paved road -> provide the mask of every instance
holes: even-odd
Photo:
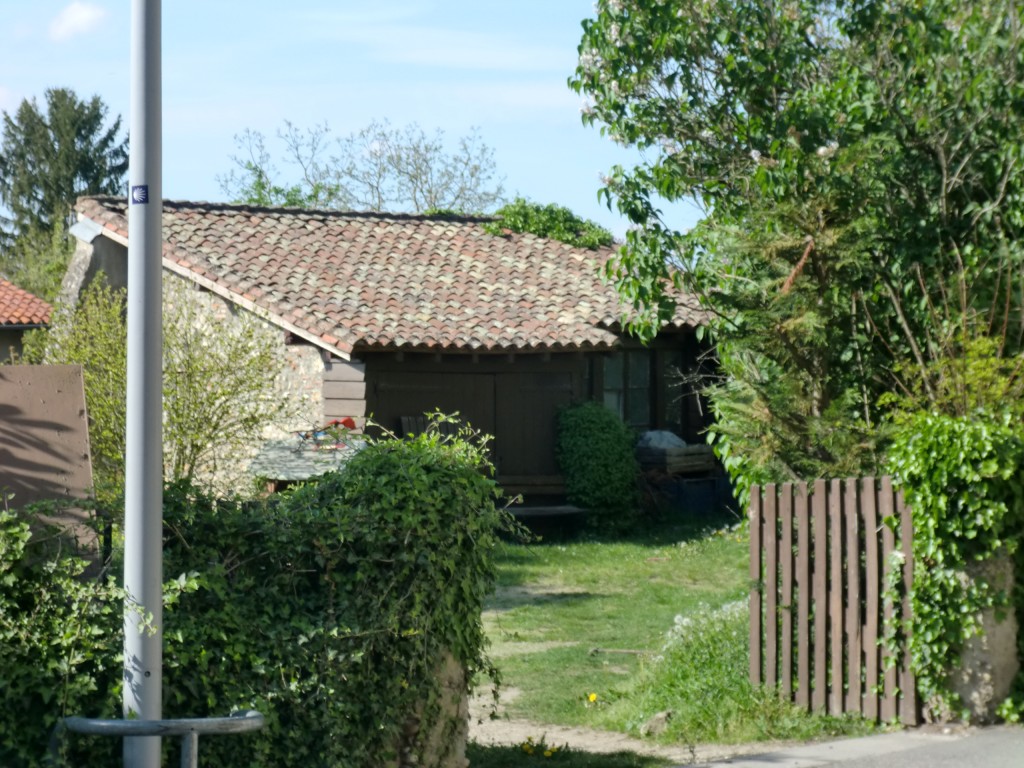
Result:
[[[983,728],[964,728],[944,729],[932,726],[887,734],[801,746],[761,755],[739,757],[729,760],[701,764],[701,768],[721,767],[740,768],[816,768],[820,766],[840,766],[844,768],[988,768],[1024,768],[1024,726],[998,726]]]

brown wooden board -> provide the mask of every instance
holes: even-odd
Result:
[[[811,592],[810,573],[810,514],[807,483],[797,483],[795,497],[797,533],[797,551],[801,553],[796,570],[798,601],[797,628],[797,680],[796,703],[809,710],[811,704],[810,688],[811,684],[810,671],[811,646],[810,641],[810,596]]]
[[[767,484],[765,488],[764,509],[765,551],[765,674],[765,686],[774,687],[778,681],[778,598],[778,576],[777,493],[775,484]]]
[[[861,478],[861,498],[865,537],[865,581],[866,585],[865,606],[865,620],[863,634],[863,649],[865,661],[865,683],[863,713],[868,719],[877,719],[879,714],[878,700],[879,666],[880,658],[878,644],[879,636],[880,590],[881,573],[879,558],[879,534],[876,510],[876,486],[874,478]]]
[[[781,539],[780,543],[781,579],[781,591],[779,599],[779,607],[781,615],[781,692],[787,698],[791,698],[793,690],[793,659],[794,655],[793,630],[793,594],[795,542],[793,538],[793,484],[787,483],[782,486],[780,495]]]
[[[857,480],[849,477],[845,483],[844,495],[847,512],[846,518],[847,576],[846,619],[847,669],[847,697],[846,710],[860,713],[862,704],[862,664],[861,559],[861,532],[857,486]]]
[[[843,512],[841,486],[839,479],[833,479],[829,485],[828,511],[829,525],[829,554],[830,569],[828,591],[829,597],[828,626],[830,641],[829,654],[830,658],[828,711],[832,714],[840,714],[844,711],[843,688],[844,659],[843,632],[843,529]]]
[[[897,694],[897,671],[891,650],[884,644],[881,649],[883,684],[883,691],[880,706],[880,717],[885,723],[896,719],[898,709]],[[895,548],[894,530],[887,524],[881,521],[882,548],[883,590],[891,581],[894,564],[892,554]],[[890,477],[883,477],[880,482],[879,501],[879,515],[880,521],[893,518],[895,514],[895,504]],[[883,601],[883,636],[894,629],[893,624],[896,620],[895,607],[891,598],[885,597]]]
[[[812,709],[825,712],[827,687],[827,611],[828,601],[827,590],[828,560],[827,556],[826,483],[820,479],[815,481],[812,504],[814,548],[813,580],[814,633]]]
[[[71,500],[88,498],[91,492],[92,480],[87,418],[81,367],[64,365],[0,365],[0,489],[13,496],[9,504],[15,507],[42,500]]]
[[[763,527],[762,504],[762,489],[757,485],[751,487],[750,504],[750,552],[749,573],[750,583],[749,606],[750,625],[749,630],[749,675],[752,685],[759,686],[763,683],[762,666],[762,595],[767,586],[762,570],[762,533]]]

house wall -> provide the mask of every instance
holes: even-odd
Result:
[[[337,419],[352,417],[360,429],[364,427],[367,414],[366,389],[366,364],[357,360],[348,361],[330,356],[323,372],[323,418],[325,423]]]
[[[62,283],[59,302],[72,307],[84,288],[95,280],[98,274],[103,273],[106,284],[114,288],[127,289],[128,269],[127,248],[105,237],[96,237],[90,244],[78,239],[75,251],[72,255]]]
[[[489,447],[501,483],[508,491],[536,494],[559,494],[563,485],[554,454],[556,413],[560,407],[584,398],[585,357],[575,352],[560,354],[452,354],[448,355],[379,353],[366,355],[367,405],[374,422],[400,436],[402,416],[418,416],[435,410],[458,415],[478,432],[494,437]]]
[[[418,416],[436,409],[449,414],[456,412],[478,432],[492,436],[491,453],[501,485],[512,492],[538,496],[557,496],[565,489],[555,456],[557,411],[563,406],[587,399],[604,400],[603,362],[624,350],[609,352],[485,354],[449,354],[379,353],[365,354],[367,409],[375,424],[400,435],[402,416]],[[648,347],[650,416],[642,428],[672,430],[690,442],[702,442],[706,417],[691,389],[679,385],[680,371],[684,374],[695,369],[701,351],[691,331],[662,334]],[[627,341],[623,349],[634,346]]]
[[[174,273],[164,270],[163,289],[165,304],[181,301],[188,301],[190,317],[212,335],[233,328],[245,327],[248,332],[263,335],[283,364],[274,384],[277,400],[287,405],[280,417],[264,426],[262,440],[284,439],[324,423],[324,374],[327,367],[319,347],[304,343],[290,343],[285,333],[275,325]],[[98,236],[91,244],[79,242],[62,287],[62,294],[72,301],[102,271],[110,285],[126,288],[127,247]],[[244,450],[216,456],[216,471],[202,475],[200,479],[222,490],[248,491],[253,484],[247,468],[263,443],[259,442]]]
[[[261,439],[243,448],[216,453],[215,470],[202,475],[200,479],[220,490],[248,491],[253,481],[247,469],[265,441],[284,439],[323,423],[323,377],[325,367],[319,349],[307,344],[288,344],[286,334],[275,325],[176,274],[164,271],[163,290],[165,307],[183,300],[190,304],[186,314],[190,321],[198,323],[210,337],[240,332],[262,344],[270,345],[276,359],[282,362],[281,368],[273,383],[271,401],[282,405],[281,411],[263,427]]]

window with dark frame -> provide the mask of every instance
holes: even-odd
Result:
[[[601,359],[602,369],[602,384],[599,399],[611,410],[616,413],[629,425],[638,429],[649,429],[652,425],[652,352],[648,349],[637,349],[609,354]]]

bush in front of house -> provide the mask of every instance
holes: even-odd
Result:
[[[105,575],[84,576],[91,564],[55,526],[45,524],[39,515],[53,510],[43,506],[24,511],[0,507],[0,730],[0,766],[42,766],[50,734],[62,716],[87,712],[97,717],[115,717],[120,712],[121,638],[123,592]],[[110,764],[81,761],[79,765]]]
[[[165,490],[165,572],[169,578],[164,617],[164,717],[223,716],[236,709],[257,709],[267,717],[265,729],[245,735],[208,737],[199,741],[203,766],[376,766],[400,757],[426,767],[448,761],[463,723],[450,699],[460,699],[474,674],[495,677],[484,651],[480,606],[494,579],[493,551],[508,517],[495,504],[498,492],[482,449],[471,441],[429,433],[406,440],[371,442],[345,469],[258,504],[214,499],[185,484]],[[63,694],[71,682],[20,663],[24,691],[52,691],[47,720],[29,719],[15,707],[6,707],[0,734],[0,764],[41,765],[48,735],[42,725],[63,714],[112,717],[108,703],[120,681],[120,635],[91,615],[61,616],[69,621],[62,631],[88,639],[101,632],[107,639],[102,657],[111,661],[95,678],[93,697],[79,696],[62,708]],[[68,735],[66,765],[107,765],[119,749],[114,739],[101,742]],[[120,605],[113,596],[104,603],[120,624]],[[45,645],[49,639],[39,632],[32,640]],[[7,745],[20,738],[17,754]]]
[[[624,527],[637,518],[639,507],[637,481],[639,469],[634,453],[635,434],[617,415],[600,403],[586,402],[565,407],[558,412],[556,454],[560,469],[565,479],[567,499],[570,503],[588,510],[593,521],[600,527]]]

